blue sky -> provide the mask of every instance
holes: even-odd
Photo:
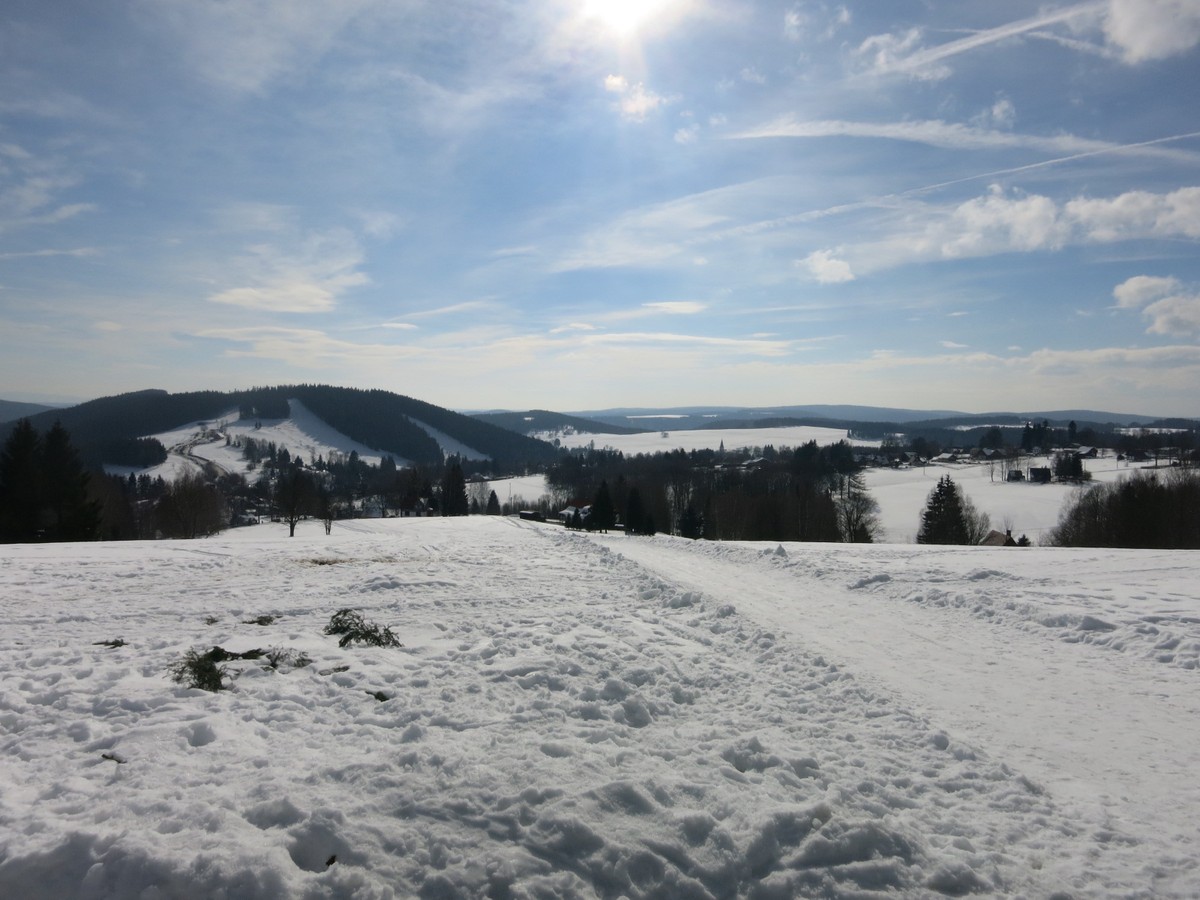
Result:
[[[1151,414],[1200,416],[1200,0],[745,2],[738,0],[337,0],[96,0],[68,3],[9,0],[0,19],[0,395],[8,399],[80,399],[151,387],[178,391],[306,381],[390,389],[449,407],[585,409],[630,405],[855,403],[975,411],[1085,407]]]

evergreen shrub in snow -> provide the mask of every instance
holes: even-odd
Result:
[[[224,679],[229,673],[225,667],[217,665],[212,653],[201,653],[193,649],[186,654],[183,660],[172,665],[170,669],[172,680],[187,687],[216,692],[226,689]]]
[[[382,647],[398,647],[403,646],[389,627],[366,622],[356,610],[347,608],[340,610],[333,615],[324,630],[326,635],[341,635],[338,646],[345,647],[355,642]]]

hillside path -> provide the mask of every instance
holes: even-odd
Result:
[[[1133,573],[1111,554],[1071,566],[1055,565],[1054,551],[980,551],[891,546],[866,547],[789,544],[782,554],[759,545],[718,545],[664,538],[650,540],[611,536],[594,538],[661,577],[701,591],[708,602],[734,605],[740,614],[801,643],[929,718],[932,725],[1024,774],[1094,828],[1135,840],[1167,837],[1186,860],[1199,835],[1194,812],[1200,802],[1196,776],[1200,755],[1200,694],[1196,689],[1198,670],[1172,665],[1149,644],[1145,653],[1087,640],[1156,622],[1166,628],[1161,610],[1197,600],[1181,596],[1179,578],[1166,563]],[[1196,620],[1187,607],[1170,615],[1197,647]]]

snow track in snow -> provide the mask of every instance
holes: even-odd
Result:
[[[863,683],[887,692],[898,705],[920,712],[951,733],[1030,778],[1085,828],[1145,855],[1143,844],[1159,845],[1160,858],[1148,862],[1146,877],[1156,890],[1187,895],[1197,883],[1190,855],[1199,834],[1193,818],[1200,796],[1195,779],[1200,699],[1196,692],[1200,599],[1179,589],[1195,582],[1200,554],[1185,552],[851,546],[716,544],[668,539],[607,541],[626,556],[682,586],[702,587],[711,602],[732,604],[745,617],[843,665]]]

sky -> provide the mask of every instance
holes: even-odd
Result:
[[[148,388],[182,391],[312,382],[391,390],[455,409],[596,409],[619,406],[861,404],[975,412],[1085,408],[1154,415],[1200,414],[1200,0],[749,2],[745,0],[74,0],[8,0],[0,17],[0,398],[72,401]]]

